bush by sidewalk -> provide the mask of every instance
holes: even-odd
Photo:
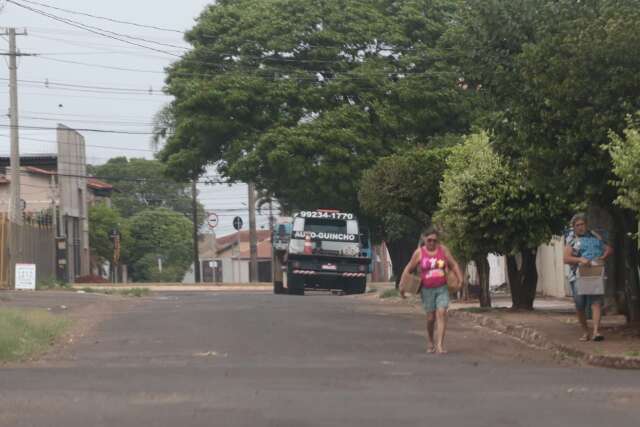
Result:
[[[17,361],[36,356],[46,350],[66,329],[70,323],[66,318],[53,315],[43,310],[8,309],[0,307],[0,362]]]

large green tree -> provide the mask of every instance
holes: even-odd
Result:
[[[146,209],[164,207],[173,210],[191,218],[192,204],[191,186],[184,181],[180,182],[166,176],[166,166],[157,160],[150,160],[139,158],[114,157],[104,164],[92,167],[91,171],[95,176],[113,184],[115,190],[112,195],[112,206],[126,219]],[[198,218],[204,221],[204,208],[198,203]]]
[[[455,17],[457,0],[329,0],[319,1],[279,0],[236,0],[216,2],[204,11],[186,38],[194,48],[168,70],[167,91],[176,99],[166,110],[174,119],[167,120],[168,138],[160,156],[174,175],[186,178],[202,170],[204,164],[217,164],[223,174],[233,180],[253,181],[290,209],[328,206],[358,211],[357,192],[360,175],[381,156],[424,142],[433,135],[466,130],[469,122],[468,105],[472,97],[456,85],[457,75],[447,64],[437,42]]]
[[[446,158],[450,152],[450,148],[434,148],[420,147],[382,158],[371,168],[365,172],[360,186],[359,199],[364,211],[371,220],[376,235],[387,243],[391,258],[397,286],[402,272],[416,247],[420,234],[432,221],[432,217],[438,206],[440,193],[439,188],[446,165]]]
[[[490,144],[486,133],[470,135],[464,144],[454,148],[448,159],[441,188],[442,195],[436,221],[445,231],[447,240],[461,257],[474,261],[478,270],[482,288],[481,306],[490,306],[487,254],[492,253],[507,256],[507,261],[513,308],[520,309],[532,309],[537,285],[536,254],[537,247],[550,239],[554,228],[555,204],[528,184],[522,175],[513,169],[504,158],[495,153]]]
[[[192,223],[183,215],[165,208],[157,208],[144,210],[129,218],[126,224],[126,232],[123,236],[122,248],[123,254],[123,260],[129,267],[131,277],[135,282],[156,281],[168,281],[172,282],[181,281],[192,260]],[[158,271],[158,258],[162,258],[163,272]]]
[[[481,2],[467,0],[464,15],[453,26],[447,37],[457,48],[459,62],[465,82],[470,87],[480,87],[491,112],[485,125],[493,131],[496,149],[512,162],[539,191],[558,200],[565,216],[576,205],[587,203],[602,206],[610,212],[615,222],[615,243],[618,248],[617,270],[626,274],[615,274],[615,282],[622,284],[627,297],[626,310],[630,320],[640,320],[640,289],[636,264],[627,261],[637,259],[637,248],[626,236],[637,231],[637,220],[631,212],[611,205],[616,196],[616,187],[611,185],[612,174],[609,153],[601,148],[608,140],[609,130],[620,135],[625,126],[625,116],[640,109],[640,31],[640,3],[636,0],[491,0]]]

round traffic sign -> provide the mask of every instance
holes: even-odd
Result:
[[[218,224],[219,220],[217,214],[213,213],[210,213],[208,216],[207,221],[208,227],[212,229],[215,228]]]
[[[233,225],[235,229],[239,231],[243,226],[243,221],[241,217],[238,216],[233,219]]]

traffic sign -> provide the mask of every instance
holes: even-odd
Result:
[[[217,214],[213,213],[210,213],[208,216],[207,221],[208,227],[212,229],[215,228],[218,224],[219,220]]]
[[[243,226],[243,221],[241,217],[238,216],[233,219],[233,225],[235,229],[239,231]]]

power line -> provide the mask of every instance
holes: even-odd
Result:
[[[116,130],[103,129],[85,128],[74,128],[73,130],[80,132],[108,133],[115,134],[120,134],[143,135],[153,135],[153,132],[136,131]],[[20,125],[16,127],[20,129],[39,130],[57,130],[57,127],[34,126],[24,125]],[[0,127],[5,128],[10,128],[13,126],[4,124],[0,124]]]
[[[7,2],[24,9],[62,23],[108,38],[120,41],[120,42],[165,54],[180,58],[180,55],[176,55],[170,52],[146,45],[131,41],[134,40],[175,48],[184,49],[183,47],[150,40],[133,36],[126,35],[97,27],[84,24],[80,22],[65,18],[22,4],[14,0],[7,0]],[[132,40],[127,40],[128,38]]]
[[[184,32],[179,30],[151,25],[137,23],[129,21],[122,20],[111,18],[95,15],[89,13],[70,10],[57,7],[43,3],[30,0],[20,0],[24,2],[41,6],[51,9],[60,11],[71,14],[89,17],[95,19],[99,19],[115,23],[130,25],[138,27],[157,30],[162,31],[184,34]]]
[[[108,90],[125,91],[142,93],[144,94],[149,93],[149,89],[139,89],[131,88],[115,87],[95,85],[86,85],[53,81],[46,79],[42,81],[37,80],[33,80],[19,79],[18,82],[21,83],[28,83],[42,85],[46,87],[58,86],[65,87],[88,89],[104,90]],[[1,81],[7,81],[10,79],[4,78],[0,78]]]

